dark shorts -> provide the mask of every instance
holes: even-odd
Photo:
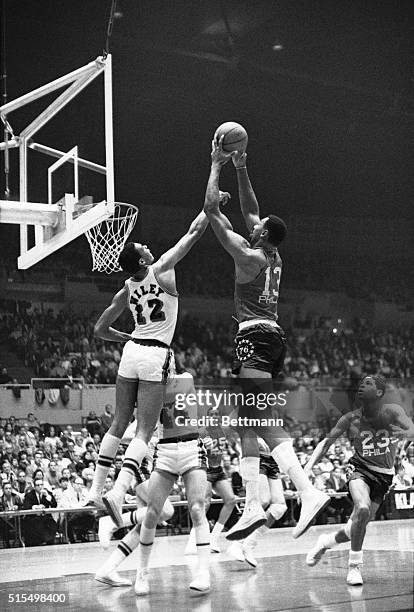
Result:
[[[222,480],[226,480],[227,478],[221,466],[217,466],[219,467],[208,467],[207,470],[207,481],[211,483],[214,486],[215,483]]]
[[[269,479],[277,479],[280,472],[277,464],[272,456],[268,456],[260,454],[259,456],[260,458],[259,473],[263,474]]]
[[[141,463],[141,465],[137,469],[137,473],[135,473],[136,483],[137,485],[142,483],[149,479],[151,474],[152,466],[152,462],[150,461],[145,457]]]
[[[233,366],[233,374],[239,374],[242,365],[270,373],[274,379],[281,371],[286,353],[286,339],[282,329],[273,327],[265,324],[258,324],[242,330],[237,333],[235,339],[236,348],[235,349],[236,359]]]
[[[358,462],[354,462],[351,460],[346,467],[347,478],[348,482],[348,489],[350,480],[362,479],[369,487],[370,491],[370,499],[374,502],[381,504],[392,483],[393,475],[381,474],[369,469],[369,467]]]

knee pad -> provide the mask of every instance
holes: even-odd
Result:
[[[269,506],[268,510],[269,512],[276,521],[280,519],[285,513],[287,510],[287,505],[282,503],[273,503]]]

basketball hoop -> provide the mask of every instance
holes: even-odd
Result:
[[[118,261],[118,257],[124,246],[128,237],[134,226],[139,212],[137,207],[130,204],[115,202],[115,207],[113,215],[99,224],[87,231],[86,234],[91,250],[93,265],[92,270],[102,272],[109,274],[121,270]]]

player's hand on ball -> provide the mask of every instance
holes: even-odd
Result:
[[[228,152],[223,151],[222,145],[224,137],[224,135],[219,138],[221,139],[214,138],[212,141],[212,147],[211,156],[212,164],[224,165],[229,161],[232,156],[232,152],[226,153]]]
[[[247,154],[246,152],[240,151],[234,151],[232,154],[232,160],[235,167],[235,168],[244,167],[246,166]]]

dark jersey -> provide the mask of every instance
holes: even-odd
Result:
[[[381,412],[376,419],[367,419],[362,413],[360,409],[352,413],[349,434],[354,447],[354,454],[350,461],[361,464],[378,473],[391,475],[395,474],[394,467],[395,458],[398,446],[398,440],[393,437],[389,428],[390,422]]]
[[[277,307],[279,292],[279,288],[282,266],[282,261],[277,249],[269,252],[262,249],[266,257],[268,263],[251,282],[243,283],[238,283],[236,280],[234,297],[235,303],[236,317],[239,323],[255,319],[268,319],[276,322],[278,317],[277,312]]]
[[[212,448],[207,450],[208,465],[211,468],[219,467],[221,465],[222,457],[223,453],[227,452],[228,448],[226,437],[221,427],[219,425],[214,427],[208,427],[206,428],[208,435],[212,438],[213,442]]]

